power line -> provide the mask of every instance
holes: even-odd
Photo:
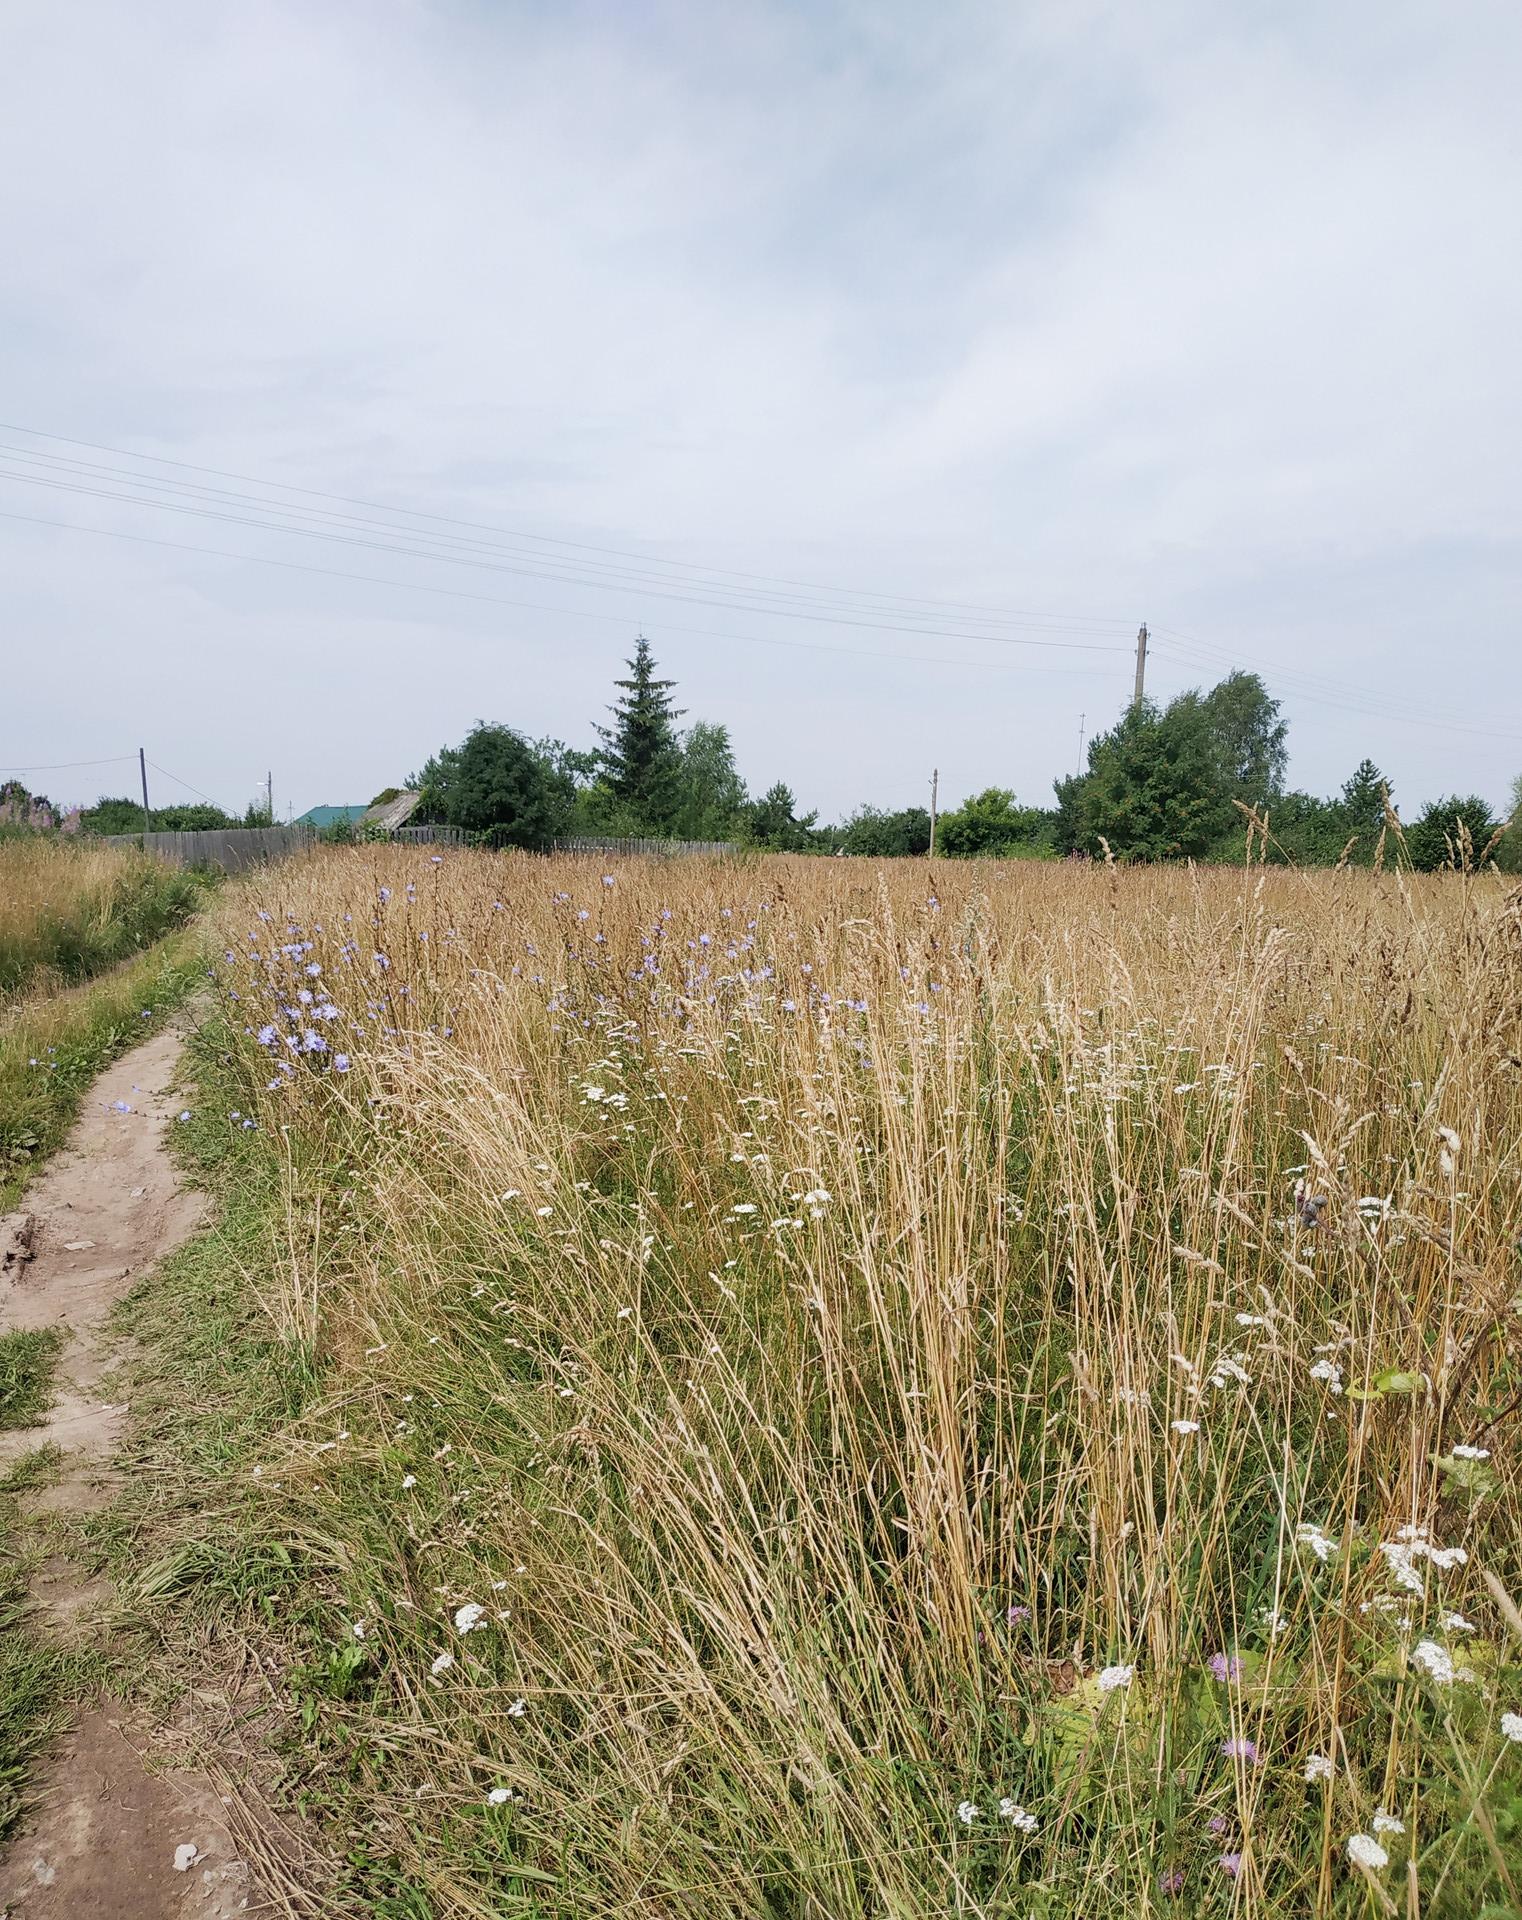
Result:
[[[1353,699],[1361,705],[1379,705],[1391,711],[1406,711],[1423,720],[1432,712],[1425,702],[1418,708],[1386,692],[1320,674],[1310,669],[1275,666],[1273,670],[1276,680]],[[1154,630],[1168,637],[1169,651],[1186,660],[1193,653],[1201,664],[1242,665],[1240,659],[1219,643],[1202,640],[1163,626]]]
[[[100,759],[68,763],[52,763],[21,766],[10,766],[0,770],[6,774],[13,774],[27,772],[68,770],[116,763],[137,758],[135,754],[128,754]]]
[[[1342,683],[1322,680],[1294,669],[1270,668],[1269,673],[1275,685],[1284,686],[1291,694],[1329,708],[1395,724],[1425,727],[1506,741],[1522,741],[1522,734],[1475,727],[1468,723],[1434,714],[1429,707],[1419,712],[1379,694]],[[1164,655],[1187,667],[1245,666],[1246,662],[1217,647],[1206,652],[1199,643],[1189,643],[1199,649],[1201,657],[1194,659],[1170,646],[1163,649]]]
[[[636,586],[643,592],[653,580],[657,585],[712,585],[712,581],[673,581],[669,574],[652,574],[647,567],[608,566],[600,562],[572,562],[504,546],[502,539],[485,540],[438,534],[247,494],[223,488],[211,488],[17,447],[0,442],[0,456],[45,470],[39,475],[1,467],[10,477],[35,484],[109,480],[137,489],[156,489],[188,496],[193,502],[250,506],[263,515],[298,515],[342,529],[427,541],[429,553],[441,547],[449,558],[453,549],[473,550],[517,560],[527,559],[563,570],[541,576],[583,584],[589,577],[584,569],[593,568],[596,576],[622,587]],[[1116,623],[1090,621],[1077,616],[1026,616],[1014,622],[974,614],[971,623],[976,627],[1022,625],[1061,632],[1113,633]],[[794,592],[779,594],[769,587],[747,587],[745,593],[764,594],[769,601],[792,601],[833,618],[842,609],[818,598]],[[908,601],[900,609],[921,624],[929,617],[919,609],[925,604]],[[259,523],[284,528],[283,520]],[[742,604],[754,611],[779,609],[754,607],[748,602]],[[581,573],[564,571],[571,566],[583,568]],[[874,613],[875,608],[856,608],[851,610]]]
[[[213,806],[220,807],[220,803],[189,783],[153,762],[149,760],[148,765],[153,767],[155,771],[198,796],[202,800]]]
[[[810,591],[965,612],[984,613],[1003,618],[1028,618],[1057,622],[1070,621],[1094,627],[1119,628],[1129,624],[1119,620],[1093,621],[1077,615],[1055,615],[929,598],[887,595],[875,590],[846,588],[792,578],[697,566],[625,550],[500,527],[416,509],[390,507],[383,503],[263,478],[64,436],[12,423],[0,422],[0,430],[154,464],[241,482],[311,498],[328,500],[403,517],[426,520],[539,544],[627,559],[707,576],[805,588]]]
[[[626,616],[519,601],[508,597],[342,570],[270,557],[209,548],[195,544],[0,510],[0,518],[171,550],[203,558],[210,557],[485,604],[503,606],[628,627]],[[664,621],[658,623],[658,631],[797,650],[841,654],[880,663],[903,663],[967,667],[979,671],[1007,671],[1065,677],[1092,677],[1103,668],[1039,668],[1020,662],[962,660],[954,657],[885,653],[818,642],[810,642],[697,628]]]
[[[636,593],[642,598],[651,597],[827,625],[845,626],[931,638],[951,638],[1052,650],[1114,653],[1129,652],[1129,648],[1093,641],[1034,639],[863,619],[837,613],[815,613],[789,608],[759,606],[646,587],[635,588],[589,579],[577,579],[532,568],[507,565],[472,556],[450,554],[363,538],[323,529],[291,525],[182,503],[139,499],[129,494],[0,469],[0,477],[39,487],[208,520],[241,525],[297,537],[521,577],[544,579],[603,592]]]

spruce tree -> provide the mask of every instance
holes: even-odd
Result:
[[[657,678],[649,641],[641,634],[637,638],[635,655],[629,660],[630,676],[614,682],[623,693],[611,710],[615,725],[597,728],[603,742],[601,757],[609,789],[648,834],[669,832],[680,800],[682,753],[674,724],[681,712],[672,707],[669,696],[675,682]]]

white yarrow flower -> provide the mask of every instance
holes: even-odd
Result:
[[[527,1710],[526,1701],[522,1698],[517,1698],[507,1709],[509,1717],[520,1718],[525,1716]]]
[[[454,1665],[455,1657],[452,1652],[443,1651],[431,1663],[430,1671],[433,1676],[437,1677]]]
[[[1433,1640],[1425,1639],[1418,1642],[1412,1651],[1412,1660],[1424,1670],[1434,1682],[1444,1685],[1452,1684],[1456,1677],[1453,1660],[1447,1651]]]
[[[1098,1673],[1097,1681],[1100,1692],[1106,1694],[1130,1685],[1134,1676],[1134,1664],[1118,1664],[1105,1667]]]
[[[487,1610],[481,1603],[471,1602],[461,1606],[454,1614],[454,1622],[457,1632],[464,1634],[476,1629],[482,1624]]]
[[[1308,1784],[1332,1779],[1334,1771],[1333,1763],[1329,1756],[1319,1753],[1312,1753],[1307,1757],[1304,1768],[1304,1778]]]
[[[1007,1796],[1000,1800],[998,1811],[1000,1818],[1009,1821],[1017,1830],[1029,1834],[1037,1831],[1038,1823],[1037,1818]]]
[[[956,1817],[964,1826],[970,1828],[980,1816],[981,1810],[969,1800],[963,1799],[956,1808]]]
[[[1376,1809],[1371,1824],[1376,1835],[1382,1833],[1403,1834],[1405,1830],[1404,1823],[1381,1807]]]
[[[489,1805],[497,1806],[505,1804],[512,1796],[510,1790],[504,1787],[499,1786],[490,1790],[486,1798]]]
[[[1459,1459],[1475,1461],[1484,1461],[1490,1457],[1490,1449],[1478,1447],[1470,1444],[1456,1444],[1451,1450],[1454,1457]]]
[[[1507,1740],[1514,1743],[1522,1744],[1522,1715],[1515,1712],[1506,1712],[1500,1716],[1500,1731]]]
[[[1380,1871],[1389,1864],[1389,1855],[1373,1836],[1356,1832],[1347,1842],[1348,1857],[1355,1866],[1370,1871]]]
[[[1341,1369],[1327,1357],[1316,1361],[1308,1370],[1310,1378],[1325,1383],[1332,1395],[1337,1396],[1343,1392],[1343,1383]]]
[[[1178,1419],[1171,1422],[1171,1430],[1182,1437],[1187,1437],[1200,1432],[1200,1422],[1183,1419]]]

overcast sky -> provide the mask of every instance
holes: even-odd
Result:
[[[1160,696],[1254,665],[1286,706],[1294,784],[1329,792],[1366,753],[1391,775],[1403,812],[1455,788],[1501,801],[1522,764],[1522,115],[1522,11],[1510,0],[1005,3],[589,4],[7,0],[0,33],[0,514],[0,568],[6,603],[0,770],[135,754],[240,810],[271,768],[278,810],[369,799],[482,717],[585,745],[641,624],[691,717],[727,723],[753,788],[783,777],[822,814],[923,801],[937,765],[945,804],[992,783],[1037,802],[1129,698],[1136,625],[1153,624],[1148,689]],[[131,789],[135,763],[24,775],[58,800]],[[155,802],[195,797],[155,771]]]

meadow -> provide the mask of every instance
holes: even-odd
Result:
[[[194,878],[149,855],[56,834],[25,833],[0,837],[0,1000],[25,989],[39,992],[77,984],[125,960],[191,918],[202,896]]]
[[[220,1011],[201,1036],[192,1146],[228,1198],[222,1250],[191,1252],[136,1308],[182,1345],[134,1395],[149,1449],[174,1447],[178,1473],[147,1475],[127,1532],[161,1634],[254,1648],[286,1715],[286,1765],[351,1872],[352,1909],[407,1920],[610,1915],[805,1920],[1152,1913],[1501,1915],[1522,1912],[1522,1479],[1518,1476],[1522,906],[1498,877],[862,862],[626,863],[370,848],[320,851],[228,890],[215,939]]]

